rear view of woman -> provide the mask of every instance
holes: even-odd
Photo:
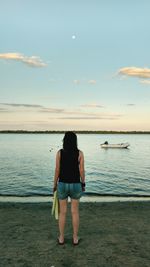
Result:
[[[73,238],[72,240],[74,245],[78,245],[79,241],[78,237],[79,221],[79,200],[82,195],[82,192],[85,191],[85,182],[84,161],[84,157],[83,152],[78,149],[77,144],[77,135],[73,132],[70,131],[65,133],[63,140],[63,149],[59,150],[56,155],[56,164],[54,182],[54,186],[53,191],[57,190],[58,194],[59,204],[59,230],[60,234],[58,240],[59,244],[62,245],[64,244],[64,234],[66,218],[68,198],[68,195],[71,199],[71,212],[72,216],[73,234]]]

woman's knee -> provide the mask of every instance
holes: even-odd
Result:
[[[67,208],[60,208],[60,214],[62,215],[66,215],[67,211]]]

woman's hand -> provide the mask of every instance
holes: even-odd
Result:
[[[81,182],[82,190],[84,193],[85,189],[85,183]]]

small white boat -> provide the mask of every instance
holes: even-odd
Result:
[[[100,147],[105,148],[127,148],[131,145],[129,143],[125,143],[115,144],[108,144],[110,143],[106,144],[105,143],[100,145],[102,146]]]

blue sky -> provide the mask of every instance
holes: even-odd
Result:
[[[54,130],[150,130],[150,60],[149,55],[150,39],[149,35],[150,25],[150,1],[146,0],[140,1],[99,0],[83,1],[45,0],[41,1],[37,0],[11,0],[0,0],[0,34],[1,38],[0,53],[0,129]]]

